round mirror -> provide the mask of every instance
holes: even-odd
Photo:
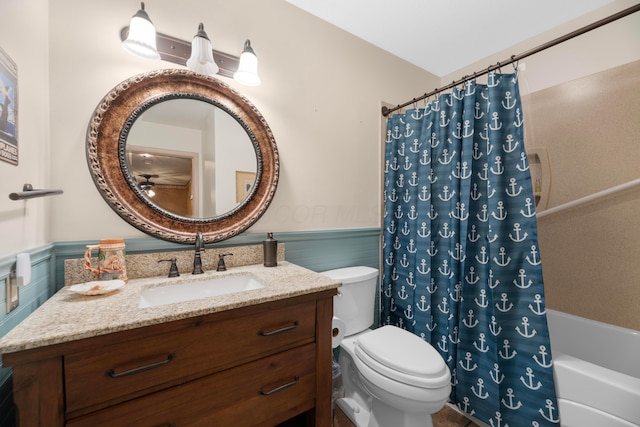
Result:
[[[215,218],[233,210],[247,198],[253,188],[257,171],[256,149],[244,128],[227,111],[201,100],[182,98],[156,103],[142,113],[131,127],[126,138],[125,159],[132,185],[137,185],[142,191],[148,202],[175,215],[190,218]]]
[[[183,70],[161,70],[132,77],[118,85],[103,98],[92,116],[87,135],[87,158],[94,182],[103,197],[115,212],[132,225],[152,236],[179,243],[194,243],[196,232],[201,231],[207,243],[229,238],[247,229],[265,212],[275,193],[279,174],[278,152],[272,133],[262,115],[247,99],[217,79]]]

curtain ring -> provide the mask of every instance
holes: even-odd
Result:
[[[467,82],[468,81],[470,76],[469,75],[465,75],[460,82],[461,86],[460,90],[464,92],[465,91],[465,87]]]
[[[514,69],[514,73],[517,73],[519,64],[519,60],[515,60],[516,56],[512,54],[511,59]]]
[[[491,75],[492,73],[495,74],[495,72],[496,71],[492,70],[492,66],[490,64],[487,68],[487,75]]]
[[[501,65],[500,61],[497,61],[498,70],[499,74],[502,74]]]
[[[429,102],[430,96],[428,96],[425,92],[424,99],[425,101],[424,110],[425,115],[428,107],[429,109]]]
[[[519,75],[519,61],[515,61],[514,63],[513,61],[514,67],[514,83],[518,81]],[[511,57],[514,58],[515,58],[515,56]]]
[[[438,94],[440,91],[440,89],[436,87],[432,93],[432,95],[433,93],[436,100],[438,99]]]

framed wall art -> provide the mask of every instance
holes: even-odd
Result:
[[[250,191],[254,184],[256,177],[256,172],[236,171],[236,202],[240,203],[248,196]]]
[[[17,103],[18,99],[17,94],[17,65],[1,47],[0,49],[0,160],[16,165],[18,164],[18,149],[17,126],[18,112]]]

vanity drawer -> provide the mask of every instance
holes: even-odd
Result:
[[[120,404],[89,415],[68,421],[66,425],[72,427],[92,427],[100,425],[122,426],[126,425],[145,426],[242,426],[268,426],[280,423],[314,407],[315,401],[315,344],[309,344],[304,346],[271,356],[178,386]]]
[[[157,334],[135,342],[130,341],[69,355],[64,358],[66,412],[68,417],[117,403],[252,361],[256,359],[314,341],[315,337],[315,301],[287,307],[264,311],[239,317],[216,321],[215,315],[196,319],[185,328],[162,334]]]

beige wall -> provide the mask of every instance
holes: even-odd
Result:
[[[281,163],[281,177],[276,195],[268,211],[248,232],[366,228],[379,226],[380,161],[379,142],[380,103],[385,100],[404,99],[437,82],[436,78],[309,15],[282,0],[234,1],[159,0],[146,2],[146,8],[158,31],[187,40],[192,38],[199,22],[203,22],[215,49],[239,55],[245,38],[250,38],[260,61],[262,85],[255,88],[243,87],[226,78],[221,79],[242,92],[262,113],[272,129],[278,145]],[[50,18],[51,94],[52,184],[65,189],[65,196],[52,202],[52,241],[92,239],[112,236],[135,237],[144,235],[120,219],[103,201],[90,178],[85,159],[85,132],[91,114],[102,97],[119,82],[135,74],[172,65],[161,61],[148,61],[131,56],[121,48],[118,35],[140,4],[127,0],[52,0]]]
[[[549,209],[640,178],[640,61],[631,63],[534,93],[522,99],[529,107],[525,112],[525,125],[528,134],[527,147],[543,147],[547,149],[551,170],[551,185]],[[537,219],[547,302],[548,307],[581,316],[634,329],[640,330],[640,282],[637,269],[640,240],[640,187],[617,195],[601,199],[586,205],[541,216]]]
[[[8,198],[9,193],[22,191],[23,184],[30,183],[36,188],[49,186],[49,121],[48,117],[49,79],[48,49],[46,42],[48,31],[48,0],[1,0],[0,5],[0,46],[18,66],[18,135],[19,165],[15,166],[0,160],[0,257],[7,254],[20,252],[48,242],[48,207],[51,199],[35,199],[28,202],[22,201],[13,201]]]

